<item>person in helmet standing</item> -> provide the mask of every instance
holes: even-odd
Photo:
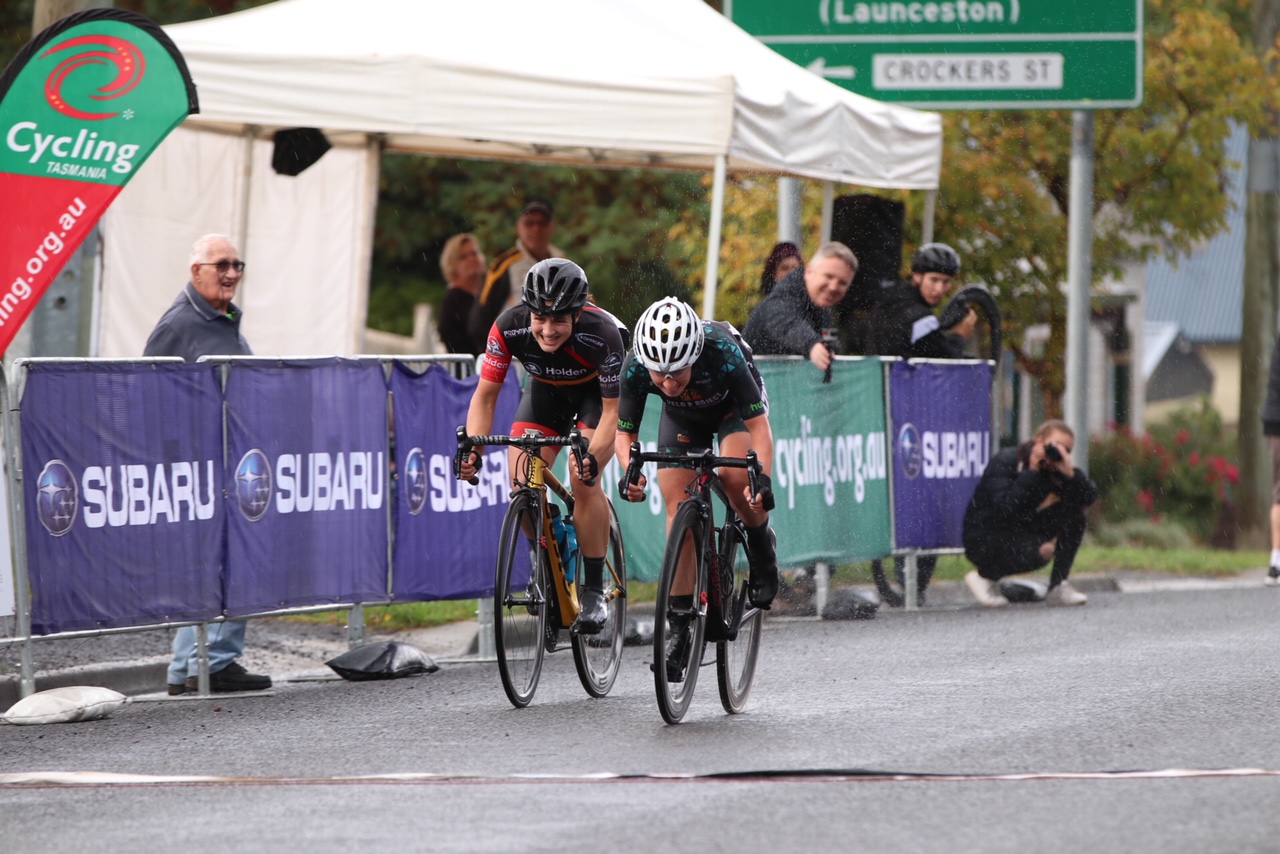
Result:
[[[950,246],[940,243],[926,243],[912,256],[911,279],[882,292],[871,316],[872,354],[908,358],[926,358],[945,359],[963,358],[965,343],[975,330],[977,317],[972,307],[962,320],[950,330],[943,330],[935,311],[949,292],[962,267],[959,256]],[[917,591],[920,603],[924,601],[925,591],[936,568],[937,555],[925,554],[918,558]],[[904,559],[898,555],[895,559],[895,574],[900,585],[904,583]]]
[[[589,284],[582,267],[567,259],[552,258],[535,263],[524,279],[521,302],[501,312],[491,326],[481,364],[480,377],[468,410],[466,429],[468,435],[486,435],[492,431],[498,397],[512,360],[519,360],[530,376],[509,434],[517,437],[532,428],[547,436],[564,436],[576,425],[590,442],[581,465],[570,455],[570,486],[575,496],[575,518],[583,564],[583,582],[580,592],[581,611],[572,629],[577,634],[598,634],[607,620],[607,605],[603,591],[603,574],[610,518],[608,500],[597,478],[612,455],[617,422],[619,375],[625,350],[616,318],[588,302]],[[476,475],[480,457],[475,449],[463,458],[458,477],[465,481]],[[542,451],[550,463],[559,449],[549,447]],[[511,448],[513,472],[519,451]]]
[[[966,340],[972,336],[976,327],[977,315],[971,308],[964,318],[949,330],[942,329],[935,311],[950,291],[961,268],[959,255],[950,246],[940,243],[929,243],[920,247],[912,257],[911,279],[882,293],[872,313],[871,323],[874,354],[907,358],[962,358]]]
[[[775,506],[771,485],[773,442],[764,383],[753,361],[751,349],[728,322],[702,320],[691,306],[670,296],[649,305],[633,329],[633,347],[622,367],[615,451],[624,473],[631,460],[631,444],[637,440],[647,396],[656,395],[662,400],[658,444],[659,452],[696,452],[710,448],[717,439],[721,456],[743,457],[754,449],[763,470],[757,494],[751,494],[745,469],[727,468],[718,471],[729,500],[746,526],[751,560],[748,595],[753,606],[769,610],[778,590],[778,574],[775,537],[769,525],[769,511]],[[690,481],[690,470],[673,463],[659,465],[657,480],[666,505],[668,529]],[[646,480],[642,475],[638,484],[627,484],[624,477],[617,487],[623,499],[634,502],[644,500]],[[683,675],[667,674],[675,682]]]

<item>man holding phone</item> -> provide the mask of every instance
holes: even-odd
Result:
[[[966,557],[978,568],[966,574],[965,581],[977,601],[985,607],[1001,607],[1009,603],[997,584],[1002,577],[1037,570],[1053,562],[1046,605],[1084,605],[1088,598],[1066,581],[1086,530],[1085,510],[1097,499],[1098,489],[1084,471],[1074,466],[1071,455],[1075,445],[1074,431],[1063,420],[1048,420],[1038,427],[1031,441],[998,453],[989,463],[968,506],[963,523],[963,539]]]

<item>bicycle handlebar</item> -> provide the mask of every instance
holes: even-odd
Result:
[[[755,450],[749,450],[745,458],[737,457],[725,457],[714,455],[710,449],[698,452],[675,453],[671,452],[644,452],[639,442],[633,442],[631,448],[631,458],[626,474],[626,484],[637,484],[640,473],[640,466],[645,462],[669,462],[691,464],[697,469],[724,467],[747,469],[751,494],[756,496],[759,492],[758,477],[764,473]]]
[[[478,435],[468,436],[464,426],[458,426],[457,431],[458,448],[454,462],[455,477],[459,476],[462,459],[477,446],[512,446],[527,450],[551,446],[569,446],[581,471],[583,460],[589,446],[588,440],[576,427],[566,436],[532,436]],[[472,485],[477,485],[479,481],[478,477],[472,477],[467,481]],[[582,482],[589,487],[595,483],[595,478],[588,480]]]

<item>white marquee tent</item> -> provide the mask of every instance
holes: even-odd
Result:
[[[361,348],[380,151],[589,165],[714,171],[717,177],[711,239],[718,246],[719,208],[725,170],[749,170],[879,188],[930,189],[938,187],[942,145],[940,116],[883,104],[845,91],[784,59],[697,0],[360,0],[281,0],[256,9],[166,29],[188,61],[202,108],[161,146],[117,200],[104,220],[104,262],[98,350],[102,355],[137,355],[151,327],[185,281],[187,249],[197,235],[217,230],[237,236],[249,268],[239,301],[246,311],[245,333],[259,353],[351,353]],[[270,167],[273,131],[293,127],[320,127],[335,147],[297,178],[277,175]]]

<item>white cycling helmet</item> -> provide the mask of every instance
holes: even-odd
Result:
[[[633,336],[636,358],[646,369],[664,374],[677,372],[693,364],[702,351],[705,335],[702,321],[691,306],[673,297],[666,297],[652,304],[637,321]]]

